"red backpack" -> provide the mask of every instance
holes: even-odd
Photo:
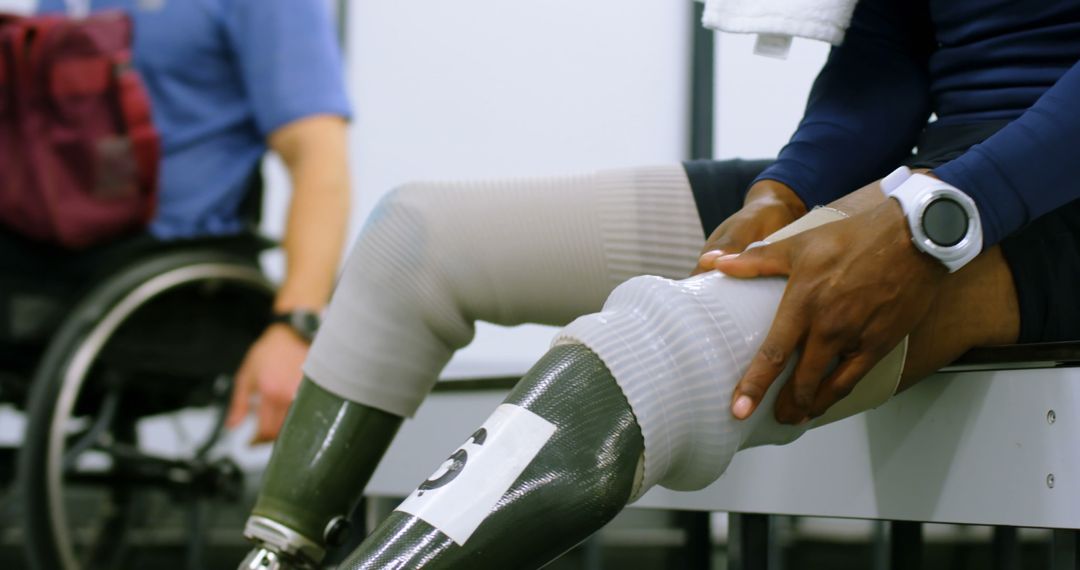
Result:
[[[55,15],[25,18],[0,14],[0,224],[26,237],[78,250],[143,228],[155,213],[159,141],[151,121],[149,96],[131,63],[132,20],[123,12],[102,12],[81,20]]]

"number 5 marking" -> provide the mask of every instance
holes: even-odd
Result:
[[[440,488],[450,483],[459,475],[466,465],[468,460],[468,453],[465,447],[471,444],[481,446],[485,443],[487,436],[486,428],[480,428],[466,440],[464,444],[445,461],[433,475],[418,487],[418,496],[423,496],[424,492]]]

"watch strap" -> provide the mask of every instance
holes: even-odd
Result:
[[[273,313],[269,320],[269,324],[284,324],[305,341],[311,342],[321,324],[321,318],[318,312],[307,309],[296,309],[290,311]]]

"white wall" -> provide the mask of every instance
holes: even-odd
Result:
[[[681,159],[685,133],[689,3],[674,8],[670,1],[577,0],[464,0],[452,3],[435,0],[419,0],[406,3],[353,2],[350,23],[351,84],[359,112],[354,148],[362,214],[387,187],[418,177],[469,177],[553,173]]]
[[[718,158],[773,158],[791,136],[801,117],[812,81],[823,64],[829,48],[825,43],[796,39],[787,58],[783,60],[753,55],[754,36],[729,34],[716,34],[716,113],[715,154]]]

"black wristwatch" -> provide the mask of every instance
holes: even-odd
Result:
[[[287,326],[302,339],[309,343],[314,339],[315,335],[318,330],[321,323],[321,318],[318,312],[307,309],[296,309],[291,311],[280,313],[274,313],[271,317],[270,324],[283,324]]]

